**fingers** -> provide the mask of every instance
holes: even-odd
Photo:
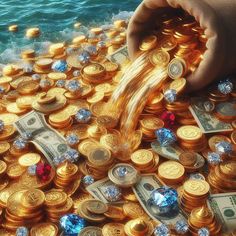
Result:
[[[144,33],[148,31],[148,30],[154,22],[152,22],[156,19],[154,18],[157,13],[157,9],[163,7],[167,7],[168,5],[166,1],[167,0],[145,0],[139,5],[129,23],[128,29],[127,40],[128,47],[130,58],[133,59],[135,58],[139,51],[139,48],[140,42]]]

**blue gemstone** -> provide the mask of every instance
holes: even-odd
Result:
[[[120,200],[121,196],[121,192],[120,188],[114,185],[109,185],[111,186],[106,186],[103,190],[104,195],[106,199],[110,202],[114,202]]]
[[[3,121],[1,119],[0,122],[0,132],[2,132],[3,131],[5,126]]]
[[[42,77],[38,74],[34,74],[31,76],[33,80],[40,80],[41,78]]]
[[[26,147],[27,143],[27,141],[21,137],[20,137],[14,141],[13,144],[14,147],[19,150],[22,149],[24,149]]]
[[[232,144],[226,141],[222,141],[220,142],[219,142],[215,144],[216,152],[220,154],[230,154],[232,151]]]
[[[119,177],[125,177],[128,173],[128,171],[126,167],[119,166],[121,167],[118,167],[116,171]]]
[[[170,229],[165,224],[161,224],[155,228],[154,231],[154,236],[170,236]]]
[[[41,79],[39,84],[41,88],[46,88],[51,86],[51,82],[47,79]]]
[[[81,90],[82,90],[82,88],[79,81],[75,79],[71,80],[70,80],[66,82],[65,88],[69,91],[73,93],[73,92],[77,92]]]
[[[87,223],[84,219],[79,216],[75,214],[67,214],[60,218],[60,225],[63,231],[66,235],[75,236],[77,236],[80,232],[82,229],[86,227]]]
[[[65,72],[67,70],[68,66],[66,61],[62,60],[57,60],[59,61],[55,61],[52,65],[52,70],[56,72]]]
[[[184,220],[181,220],[177,221],[175,225],[175,230],[178,231],[176,232],[180,234],[184,234],[189,230],[189,226],[188,223]]]
[[[75,118],[77,122],[82,123],[88,123],[90,121],[91,117],[92,114],[90,110],[86,108],[83,108],[81,109],[76,113]]]
[[[0,87],[0,94],[3,94],[5,92],[5,88],[1,86]]]
[[[79,62],[82,64],[87,64],[88,63],[90,59],[90,55],[87,51],[83,51],[78,57]]]
[[[29,232],[27,228],[22,226],[23,227],[18,227],[16,231],[16,236],[28,236],[29,234]]]
[[[198,231],[198,236],[210,236],[210,233],[208,229],[206,228],[200,228]]]
[[[66,136],[66,140],[69,146],[70,145],[74,145],[78,143],[79,141],[79,137],[74,133],[72,133]]]
[[[209,154],[208,152],[207,158],[208,162],[213,165],[218,165],[222,160],[221,156],[219,154],[214,152],[210,152]]]
[[[90,45],[91,46],[88,46],[84,49],[92,56],[96,56],[98,52],[96,46]]]
[[[175,100],[176,102],[177,94],[176,90],[173,89],[169,89],[164,92],[164,96],[165,100],[169,103],[173,103]]]
[[[83,177],[82,181],[85,186],[88,186],[94,183],[94,179],[91,175],[87,175]]]
[[[53,163],[57,166],[66,160],[65,156],[63,155],[61,156],[56,157],[53,159]]]
[[[65,159],[73,163],[74,162],[78,161],[79,157],[79,152],[77,150],[73,149],[70,148],[70,149],[66,151],[64,155]]]
[[[218,89],[221,93],[226,95],[232,92],[233,90],[233,83],[231,81],[227,80],[223,81],[221,81],[218,85]]]
[[[157,140],[160,144],[162,146],[169,146],[175,142],[176,141],[176,137],[174,133],[170,130],[166,128],[162,128],[155,131],[155,132],[157,139]]]
[[[62,88],[65,86],[66,82],[66,80],[63,80],[61,79],[56,81],[56,86]]]

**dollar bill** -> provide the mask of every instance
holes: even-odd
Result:
[[[152,142],[151,144],[152,150],[158,154],[159,155],[170,160],[174,160],[178,162],[180,154],[184,151],[181,148],[176,145],[169,146],[165,147],[160,146],[158,142]]]
[[[105,178],[95,182],[87,187],[86,190],[96,199],[103,201],[105,203],[111,203],[106,197],[104,193],[107,187],[110,186],[114,186],[114,184],[109,178]]]
[[[30,134],[31,137],[30,140],[44,155],[45,156],[52,167],[55,167],[53,160],[63,155],[69,148],[69,147],[66,143],[66,141],[63,136],[59,134],[56,130],[53,129],[47,124],[43,114],[33,111],[32,111],[21,117],[18,121],[16,121],[14,125],[22,137],[24,138],[25,134]]]
[[[217,218],[219,222],[222,226],[223,228],[223,232],[230,232],[234,230],[236,230],[236,192],[230,192],[232,193],[228,193],[214,194],[210,195],[207,202],[209,207],[211,208]]]
[[[193,105],[192,104],[189,108],[189,109],[196,121],[198,125],[201,129],[203,133],[208,133],[223,132],[232,131],[233,129],[231,125],[231,124],[218,120],[212,113],[207,113],[198,109]]]
[[[150,203],[150,198],[153,191],[154,190],[163,186],[164,185],[158,178],[155,174],[146,174],[141,176],[141,180],[135,185],[132,188],[136,196],[143,208],[150,217],[154,220],[158,222],[161,222],[170,225],[174,225],[177,221],[182,220],[186,220],[186,216],[184,212],[180,209],[176,212],[164,213],[157,212]]]
[[[127,64],[130,60],[129,58],[127,45],[126,45],[122,47],[113,53],[107,56],[108,57],[106,58],[112,62],[119,64],[120,66],[123,65]]]

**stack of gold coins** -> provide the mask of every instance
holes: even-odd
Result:
[[[206,144],[207,144],[205,135],[202,133],[201,129],[196,126],[190,125],[185,125],[178,128],[176,133],[178,138],[178,141],[180,145],[183,149],[185,149],[197,152],[202,151],[206,148]]]
[[[125,226],[125,234],[128,236],[133,236],[140,235],[151,236],[153,232],[154,227],[153,226],[151,222],[144,218],[138,218],[131,220],[126,223]]]
[[[114,158],[113,158],[109,149],[102,147],[99,147],[95,148],[89,152],[88,159],[86,162],[86,164],[90,173],[92,174],[95,179],[100,179],[107,176],[107,171],[110,169],[114,162]]]
[[[31,38],[36,38],[40,36],[40,32],[41,33],[39,28],[35,27],[36,28],[31,28],[27,29],[26,33],[26,37]]]
[[[111,223],[106,223],[102,228],[102,235],[110,236],[117,235],[122,236],[126,236],[124,229],[124,224],[120,223],[113,222]]]
[[[22,51],[21,54],[21,58],[27,61],[30,61],[35,59],[35,51],[32,49],[27,49],[29,50]]]
[[[106,128],[102,126],[99,126],[96,122],[95,124],[91,124],[88,129],[87,131],[89,136],[90,137],[96,139],[100,139],[101,136],[106,134],[107,132]]]
[[[105,68],[107,73],[106,74],[108,78],[112,79],[117,73],[119,69],[119,64],[118,64],[114,62],[109,61],[105,61],[104,63],[103,61],[103,64]],[[114,86],[111,86],[112,90],[114,90]],[[110,90],[110,94],[111,96],[111,92]]]
[[[42,59],[38,59],[35,63],[33,69],[36,73],[42,74],[49,73],[51,72],[51,68],[53,61],[51,58],[40,58]]]
[[[45,223],[41,223],[36,225],[31,228],[30,233],[31,236],[34,236],[47,235],[47,234],[51,236],[57,236],[59,231],[58,227],[56,227],[58,226],[52,223],[47,223],[47,222]]]
[[[193,236],[198,236],[198,230],[203,227],[207,227],[209,231],[210,235],[218,236],[221,235],[220,232],[222,227],[223,226],[218,223],[217,222],[215,217],[213,213],[210,211],[206,205],[203,206],[198,208],[196,208],[192,210],[189,218],[188,221],[190,227],[189,228],[190,231]]]
[[[159,156],[151,150],[145,149],[140,149],[131,154],[131,160],[136,169],[144,173],[152,173],[156,171],[158,167],[159,161]]]
[[[74,48],[78,48],[81,47],[85,42],[86,44],[87,39],[85,35],[81,35],[79,36],[78,36],[74,38],[73,37],[72,44],[73,45],[69,45]]]
[[[172,186],[180,184],[185,178],[185,168],[179,163],[175,161],[166,161],[162,163],[161,163],[159,167],[158,168],[158,175],[163,182],[167,185],[171,185]]]
[[[210,101],[215,102],[223,102],[228,100],[229,96],[229,94],[224,94],[220,92],[217,88],[218,87],[213,87],[213,89],[212,87],[210,91],[209,89],[209,92],[208,97]]]
[[[30,189],[28,190],[22,190],[14,192],[8,199],[7,202],[7,206],[5,214],[4,228],[11,230],[15,230],[22,225],[27,226],[38,223],[42,220],[44,216],[42,207],[44,203],[45,197],[44,193],[40,190],[36,189]]]
[[[79,177],[78,166],[70,162],[66,161],[57,167],[56,171],[56,175],[54,179],[54,183],[56,187],[64,189],[65,188],[66,188],[72,183]]]
[[[103,202],[99,200],[91,199],[90,199],[82,201],[79,205],[78,210],[77,210],[79,215],[83,218],[91,222],[93,222],[97,223],[105,221],[106,217],[104,214],[105,213],[108,211],[108,205]]]
[[[48,218],[51,222],[56,223],[57,223],[62,216],[66,214],[74,212],[73,211],[73,200],[69,197],[68,197],[66,193],[61,190],[56,189],[52,189],[45,193],[45,210]]]
[[[22,167],[28,167],[34,165],[35,165],[40,162],[41,158],[41,156],[37,153],[29,152],[25,154],[23,154],[23,155],[19,157],[18,162]]]
[[[58,112],[52,113],[49,115],[48,121],[51,126],[58,129],[68,128],[73,124],[73,120],[71,116],[66,112],[62,111]]]
[[[200,180],[190,179],[186,181],[183,186],[184,191],[180,200],[181,206],[186,212],[190,212],[195,208],[200,207],[205,204],[207,199],[209,195],[210,186],[209,185],[205,180]]]
[[[205,162],[205,161],[204,157],[199,154],[195,152],[182,152],[179,157],[179,161],[184,167],[186,171],[187,172],[189,173],[194,172],[199,170],[204,166]]]
[[[56,59],[62,59],[66,57],[65,44],[63,43],[55,43],[57,44],[52,44],[49,48],[49,54],[55,58]]]
[[[10,25],[8,28],[9,31],[12,32],[17,32],[18,30],[18,25]]]
[[[2,72],[4,76],[8,76],[14,78],[18,76],[23,75],[24,73],[21,68],[13,64],[9,64],[9,65],[4,66]]]
[[[208,176],[208,179],[209,183],[214,190],[214,192],[227,192],[236,191],[236,161],[225,161],[211,170]]]
[[[143,134],[143,140],[148,141],[150,142],[155,140],[156,136],[155,135],[155,130],[162,128],[163,128],[164,124],[164,122],[160,119],[154,116],[143,116],[143,120],[142,118],[139,122],[140,124],[140,128]]]

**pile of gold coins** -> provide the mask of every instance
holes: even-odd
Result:
[[[205,44],[207,40],[204,31],[192,17],[185,13],[178,14],[166,13],[160,16],[159,28],[144,38],[139,49],[147,55],[147,69],[138,75],[147,75],[151,67],[164,68],[167,76],[147,99],[131,137],[124,142],[124,136],[120,127],[120,117],[110,111],[108,105],[114,91],[118,91],[122,76],[130,64],[126,43],[126,31],[128,20],[116,20],[111,28],[105,29],[99,27],[91,28],[89,33],[93,36],[83,35],[77,36],[69,42],[61,42],[50,45],[46,54],[40,55],[33,49],[22,50],[21,55],[22,61],[29,64],[32,70],[26,70],[17,63],[7,65],[3,68],[0,80],[0,191],[0,235],[13,236],[19,227],[27,227],[31,236],[48,235],[52,236],[63,235],[60,219],[65,215],[74,214],[87,221],[88,225],[80,231],[79,236],[153,236],[159,236],[155,230],[166,222],[171,236],[180,235],[170,219],[154,219],[149,205],[142,202],[146,195],[154,191],[153,182],[161,188],[166,185],[178,190],[179,207],[184,214],[190,230],[185,235],[197,235],[201,228],[207,227],[211,235],[221,236],[221,226],[211,210],[206,205],[209,195],[213,193],[228,193],[236,191],[236,125],[235,102],[236,92],[235,88],[230,94],[223,94],[214,86],[201,91],[193,96],[201,100],[194,100],[183,93],[187,83],[186,77],[196,69],[206,49]],[[60,135],[70,147],[78,151],[80,155],[79,160],[73,163],[67,160],[54,166],[47,166],[47,157],[32,140],[23,145],[16,130],[14,123],[33,110],[43,114],[47,124],[55,135]],[[155,148],[149,144],[157,142],[156,131],[163,128],[170,129],[176,134],[176,145]],[[208,160],[209,153],[216,152],[216,144],[225,141],[232,145],[232,152],[221,154],[221,163],[216,164]],[[147,192],[135,193],[134,187],[149,175],[152,181],[143,184]],[[26,31],[27,38],[40,37],[40,28],[31,28]],[[82,109],[90,113],[89,120],[78,121],[78,112]],[[175,90],[178,98],[170,103],[165,94],[170,90]],[[200,104],[202,99],[212,106],[206,112]],[[120,198],[109,202],[109,195],[120,193]],[[52,69],[59,60],[65,68],[58,70]],[[8,31],[17,32],[17,25],[12,25]],[[73,135],[79,139],[72,142],[68,141]],[[112,185],[113,193],[109,193],[106,188]],[[82,23],[76,23],[74,28],[79,29]],[[45,173],[38,174],[40,165]],[[134,88],[128,88],[129,93],[133,93]],[[122,105],[121,117],[126,105]],[[220,106],[225,101],[225,110]],[[195,179],[190,178],[191,174],[196,175]],[[1,131],[1,121],[5,125]],[[47,147],[55,145],[49,142]]]

